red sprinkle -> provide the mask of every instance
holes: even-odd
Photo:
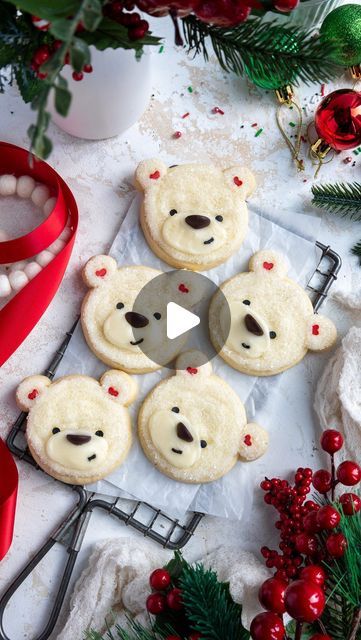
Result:
[[[116,397],[120,394],[119,393],[115,388],[111,386],[111,387],[108,388],[108,393],[112,396]]]
[[[274,264],[273,263],[265,262],[267,261],[263,262],[263,268],[267,270],[272,270],[274,266]]]
[[[160,174],[159,170],[154,171],[156,172],[150,174],[149,177],[151,179],[152,179],[156,180],[160,178]]]
[[[343,162],[344,164],[348,164],[352,162],[352,157],[348,156],[349,157],[344,158]]]
[[[28,399],[33,400],[39,395],[39,391],[37,389],[33,389],[28,395]]]
[[[224,111],[217,106],[212,109],[212,112],[216,114],[224,115]]]
[[[233,180],[234,184],[238,187],[242,186],[243,182],[238,176],[234,176]]]
[[[254,128],[258,126],[258,123],[253,123],[251,126]]]
[[[188,293],[189,291],[189,290],[184,283],[182,283],[178,286],[178,290],[183,293]]]
[[[304,144],[305,143],[307,142],[306,138],[302,135],[301,136],[301,140]]]
[[[181,116],[183,120],[184,119],[187,118],[190,114],[191,113],[187,112],[185,113]]]
[[[175,131],[173,135],[173,137],[176,139],[180,139],[178,138],[182,137],[182,132],[180,131]]]
[[[312,334],[317,336],[318,334],[319,336],[319,326],[318,324],[314,324],[312,327]]]
[[[190,366],[188,367],[187,368],[187,372],[191,374],[192,375],[193,375],[197,374],[198,370],[197,368],[194,368]]]
[[[247,434],[244,438],[244,442],[246,446],[251,446],[252,444],[252,439],[250,434]]]
[[[104,277],[108,271],[104,268],[101,269],[96,271],[95,274],[96,276],[100,277]]]
[[[321,96],[324,96],[325,94],[325,84],[322,84],[321,87]]]

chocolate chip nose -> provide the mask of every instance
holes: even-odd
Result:
[[[87,435],[79,434],[70,434],[66,436],[66,439],[71,443],[78,446],[81,445],[88,443],[91,439],[91,436]]]
[[[201,215],[190,215],[185,218],[185,222],[191,227],[194,229],[201,229],[206,227],[210,225],[210,220],[208,217]]]
[[[261,336],[264,334],[263,330],[259,324],[256,320],[251,314],[247,314],[245,317],[245,325],[249,332],[257,336]]]
[[[149,321],[146,317],[141,314],[134,312],[128,312],[126,313],[125,314],[125,318],[128,323],[134,328],[142,328],[148,325]]]
[[[185,425],[181,422],[180,421],[177,425],[177,436],[182,440],[187,442],[191,442],[194,440],[193,437]]]

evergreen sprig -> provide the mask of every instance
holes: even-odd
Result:
[[[238,26],[231,29],[225,29],[207,25],[193,16],[188,16],[183,21],[184,36],[190,52],[195,54],[202,53],[207,61],[209,56],[208,49],[208,37],[221,67],[228,72],[233,72],[241,76],[246,74],[252,78],[265,79],[275,77],[283,77],[283,84],[303,82],[326,82],[343,72],[342,69],[331,61],[334,43],[326,44],[317,37],[312,37],[310,33],[292,25],[280,25],[273,22],[265,22],[260,18],[249,19]]]

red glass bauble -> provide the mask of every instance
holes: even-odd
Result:
[[[270,612],[265,612],[257,615],[252,621],[250,631],[252,640],[284,640],[285,632],[285,628],[281,619],[277,614]]]
[[[165,590],[169,587],[171,582],[171,578],[169,572],[162,568],[154,570],[150,576],[150,580],[149,580],[151,588],[157,591]]]
[[[333,92],[325,97],[320,104],[315,114],[315,126],[318,136],[328,145],[335,150],[340,151],[350,149],[361,145],[361,93],[350,89],[342,89]]]
[[[148,612],[154,615],[158,615],[165,611],[167,605],[166,598],[163,594],[155,593],[149,595],[146,601],[146,607]]]
[[[343,556],[345,551],[347,547],[347,541],[345,537],[342,533],[334,533],[329,536],[326,541],[326,547],[329,554],[334,558],[339,558]]]
[[[330,454],[334,454],[342,448],[344,439],[342,435],[338,430],[329,429],[324,431],[320,441],[323,450]]]
[[[325,605],[325,596],[321,587],[314,583],[304,580],[296,580],[287,587],[285,594],[285,604],[287,613],[293,618],[298,621],[311,623],[321,616]]]
[[[262,606],[267,610],[277,614],[282,614],[285,612],[284,599],[284,594],[288,584],[285,582],[271,577],[262,584],[259,590],[259,600]]]
[[[336,471],[337,479],[343,484],[347,486],[351,486],[355,485],[359,483],[361,479],[361,468],[356,462],[350,461],[343,461],[339,466]]]
[[[356,494],[352,493],[345,493],[340,496],[339,501],[342,506],[343,513],[348,516],[351,516],[358,512],[361,508],[361,501],[360,497]]]
[[[321,507],[317,513],[317,521],[321,528],[322,529],[329,530],[335,528],[339,524],[340,520],[340,514],[335,508],[330,505],[326,505]]]
[[[181,610],[183,607],[182,599],[181,594],[181,590],[178,588],[174,588],[167,594],[166,598],[167,604],[170,609],[175,610]]]
[[[322,587],[326,579],[326,574],[322,566],[316,565],[308,565],[301,570],[300,575],[300,579],[301,579],[317,584]]]

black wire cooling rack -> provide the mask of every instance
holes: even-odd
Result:
[[[4,630],[3,619],[6,606],[19,587],[56,543],[66,546],[68,557],[47,623],[41,633],[34,640],[47,640],[53,631],[60,612],[78,554],[93,510],[100,509],[138,531],[168,549],[175,550],[184,547],[194,533],[204,514],[196,512],[190,514],[183,522],[170,516],[161,510],[147,503],[130,499],[101,496],[76,485],[68,485],[77,495],[77,503],[67,515],[58,528],[10,585],[0,601],[0,640],[10,640]],[[322,252],[315,270],[305,287],[309,290],[315,312],[319,310],[337,276],[342,264],[340,256],[328,246],[316,241],[316,246]],[[24,434],[27,414],[22,412],[18,417],[7,438],[7,446],[16,457],[27,462],[37,469],[41,470],[32,457],[27,447]],[[43,375],[52,380],[65,353],[77,324],[78,319],[68,332]]]

